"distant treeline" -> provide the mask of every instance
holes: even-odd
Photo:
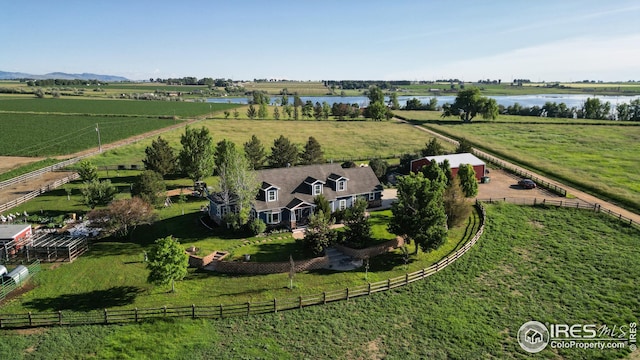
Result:
[[[372,86],[376,86],[381,89],[389,89],[395,86],[410,85],[411,81],[406,80],[396,81],[381,81],[373,80],[369,81],[351,80],[342,80],[338,81],[334,80],[328,80],[323,82],[325,86],[330,87],[334,86],[343,89],[367,89]]]
[[[109,85],[106,82],[97,80],[71,79],[42,79],[38,80],[26,79],[20,79],[21,82],[26,82],[28,86],[44,87],[51,86],[72,86],[95,85]]]
[[[170,85],[193,85],[223,87],[233,86],[233,80],[229,79],[225,79],[221,78],[215,79],[208,77],[203,78],[199,79],[195,77],[183,77],[181,78],[166,78],[168,79],[156,78],[157,79],[150,78],[149,81],[152,82],[162,83]]]
[[[537,106],[525,107],[517,103],[507,107],[499,105],[499,110],[501,114],[558,118],[607,119],[625,121],[640,121],[640,99],[633,100],[628,103],[620,103],[613,108],[609,102],[602,102],[597,98],[587,98],[582,108],[574,107],[569,108],[565,103],[547,102],[541,107]]]

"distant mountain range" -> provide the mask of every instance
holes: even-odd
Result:
[[[129,81],[129,79],[120,76],[106,75],[95,74],[91,73],[73,74],[58,72],[49,73],[42,75],[38,75],[16,72],[10,72],[0,71],[0,80],[25,79],[43,80],[44,79],[59,79],[72,80],[76,79],[81,80],[97,80],[106,82]]]

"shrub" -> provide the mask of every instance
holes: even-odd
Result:
[[[247,225],[250,231],[253,235],[258,235],[264,233],[266,230],[266,226],[265,222],[260,219],[256,218],[252,220],[251,220]]]

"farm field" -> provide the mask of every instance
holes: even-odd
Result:
[[[640,209],[640,174],[637,170],[636,154],[640,153],[640,126],[597,125],[599,126],[560,124],[529,124],[481,122],[467,124],[453,123],[439,124],[435,122],[426,121],[422,124],[428,128],[458,138],[464,137],[483,149],[486,149],[504,158],[518,163],[547,175],[599,194],[635,209]]]
[[[264,91],[271,95],[278,95],[282,90],[286,88],[288,94],[309,95],[326,95],[331,93],[330,89],[324,86],[322,82],[313,82],[293,81],[291,82],[245,82],[241,85],[248,91]]]
[[[465,86],[476,87],[480,89],[483,95],[487,96],[492,95],[524,95],[547,94],[590,94],[590,93],[602,95],[632,95],[640,93],[640,85],[636,84],[620,83],[587,84],[567,83],[560,86],[550,86],[544,83],[537,83],[523,84],[523,86],[513,86],[508,83],[494,84],[465,83]],[[451,86],[449,83],[435,83],[433,84],[426,84],[404,85],[398,87],[402,91],[412,95],[425,95],[437,93],[449,93]],[[460,89],[459,85],[455,82],[455,88]],[[438,89],[438,92],[431,91],[431,89]]]
[[[122,115],[135,115],[144,117],[163,116],[193,117],[234,108],[238,105],[226,104],[212,104],[200,102],[156,101],[132,100],[120,100],[72,99],[57,99],[49,98],[41,99],[33,98],[31,99],[0,99],[0,113],[4,112],[62,114],[103,115],[115,116]]]
[[[169,126],[175,124],[175,119],[166,119],[135,117],[120,118],[116,117],[92,116],[58,115],[14,114],[0,113],[0,126],[3,130],[0,134],[0,156],[52,156],[69,154],[99,146],[95,124],[99,125],[102,145],[135,135]]]
[[[254,134],[260,139],[268,153],[275,139],[281,135],[288,137],[293,142],[299,144],[301,149],[310,136],[314,136],[322,146],[327,160],[341,161],[347,159],[367,160],[376,157],[386,158],[395,157],[407,152],[413,153],[424,147],[430,139],[428,135],[415,130],[409,125],[395,122],[335,121],[309,121],[210,119],[193,125],[198,128],[204,126],[209,129],[215,142],[226,138],[240,145],[250,140]],[[144,156],[144,149],[151,144],[152,138],[104,153],[92,159],[96,165],[139,164]],[[175,130],[162,135],[177,151],[180,147],[180,137],[185,130]],[[448,146],[448,150],[453,151],[454,147]]]
[[[313,358],[502,358],[509,359],[527,357],[516,341],[517,330],[525,322],[535,320],[545,323],[575,323],[620,326],[638,321],[640,304],[634,282],[640,275],[640,249],[637,245],[638,230],[621,225],[614,219],[582,210],[522,207],[504,204],[487,206],[488,222],[484,235],[473,249],[451,266],[427,279],[396,290],[358,299],[274,314],[216,320],[171,320],[112,326],[55,327],[30,331],[4,331],[0,351],[0,357],[15,359],[42,358],[101,358],[146,357],[150,353],[163,358],[207,359],[214,354],[216,358],[245,358],[286,359]],[[580,359],[588,358],[611,359],[629,355],[628,349],[607,350],[552,349],[548,348],[538,355],[547,358]]]

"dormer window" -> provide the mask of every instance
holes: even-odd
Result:
[[[313,185],[313,194],[314,196],[322,194],[322,184],[318,183],[317,183]]]
[[[276,189],[272,189],[267,191],[267,202],[272,202],[277,200],[277,191]]]
[[[337,191],[345,191],[347,186],[346,185],[346,180],[339,180],[337,183]]]

